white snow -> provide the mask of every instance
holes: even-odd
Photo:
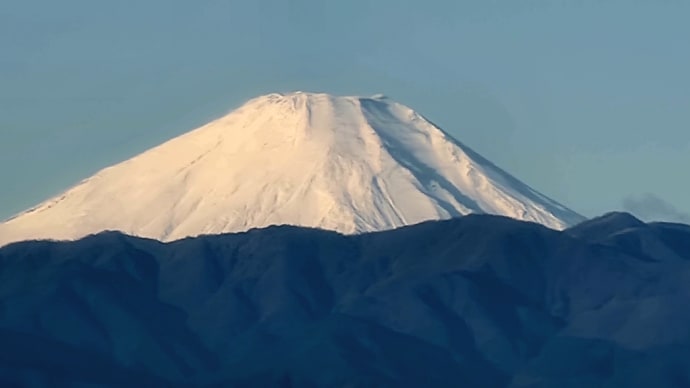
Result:
[[[552,228],[561,229],[581,220],[581,216],[540,194],[492,164],[409,108],[381,95],[365,98],[299,92],[288,94],[272,94],[256,98],[227,115],[126,161],[103,170],[62,194],[0,224],[0,246],[10,242],[36,238],[73,239],[104,230],[119,230],[129,234],[168,241],[194,235],[239,231],[276,224],[288,224],[316,227],[350,233],[389,229],[428,220],[485,212],[541,223]]]

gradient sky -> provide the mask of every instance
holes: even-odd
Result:
[[[381,93],[410,106],[518,178],[588,217],[610,210],[627,209],[649,219],[685,220],[690,208],[690,1],[636,0],[605,1],[421,0],[337,1],[311,0],[196,1],[2,0],[0,10],[0,219],[9,216],[56,194],[106,166],[122,160],[228,112],[247,99],[267,92],[299,90],[362,95]]]

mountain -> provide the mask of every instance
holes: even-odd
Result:
[[[472,215],[445,221],[432,221],[395,230],[354,235],[290,226],[277,226],[240,233],[189,238],[167,244],[108,231],[71,242],[32,241],[10,244],[0,250],[0,386],[124,386],[437,387],[690,387],[690,313],[684,308],[690,301],[690,225],[641,222],[626,214],[613,213],[562,232],[500,216]]]
[[[0,246],[8,242],[37,238],[73,239],[104,230],[118,230],[134,235],[169,241],[188,236],[239,231],[276,224],[289,224],[335,230],[346,234],[390,229],[427,220],[444,219],[472,213],[491,213],[540,223],[559,230],[583,218],[517,180],[453,138],[410,108],[380,96],[370,98],[344,97],[296,92],[291,94],[271,94],[253,99],[230,114],[121,163],[103,170],[62,194],[0,224]]]

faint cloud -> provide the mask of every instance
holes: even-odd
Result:
[[[684,212],[678,209],[672,204],[652,193],[642,194],[644,195],[630,196],[623,200],[623,208],[627,211],[646,221],[661,221],[678,222],[690,224],[690,214]]]

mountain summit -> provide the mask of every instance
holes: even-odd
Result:
[[[288,94],[270,94],[253,99],[229,114],[128,160],[103,170],[62,194],[0,224],[0,246],[12,241],[40,238],[72,239],[103,230],[118,230],[131,234],[167,241],[195,235],[239,231],[276,224],[289,224],[327,229],[350,233],[390,229],[427,220],[444,219],[471,213],[491,213],[539,223],[558,230],[582,220],[581,216],[530,188],[473,151],[411,109],[382,96],[367,98],[297,92]]]

